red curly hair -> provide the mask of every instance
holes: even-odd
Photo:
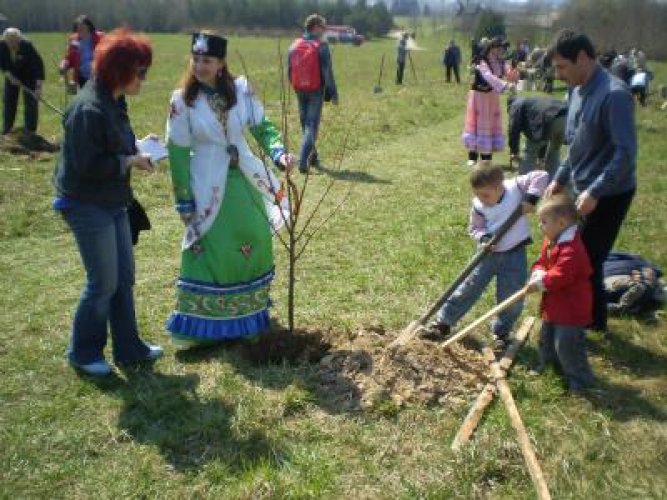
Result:
[[[149,68],[152,62],[152,49],[151,44],[147,37],[137,34],[126,28],[119,28],[105,35],[95,48],[93,64],[93,71],[98,81],[112,91],[128,85],[132,82],[140,68]]]

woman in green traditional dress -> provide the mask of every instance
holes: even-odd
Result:
[[[226,39],[211,33],[193,34],[191,64],[181,87],[172,96],[167,131],[168,148],[177,210],[186,226],[182,247],[181,271],[177,286],[177,305],[168,322],[168,329],[177,345],[185,347],[199,343],[209,343],[254,336],[269,329],[269,288],[274,275],[272,233],[289,219],[288,209],[277,178],[265,164],[252,153],[244,137],[244,131],[248,128],[263,150],[281,170],[291,169],[293,159],[283,146],[279,132],[268,118],[245,77],[231,77],[226,64]]]

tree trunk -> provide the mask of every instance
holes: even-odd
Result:
[[[295,299],[295,283],[296,253],[297,250],[296,245],[296,235],[293,227],[289,229],[289,258],[288,281],[288,327],[289,333],[294,333],[294,321]]]

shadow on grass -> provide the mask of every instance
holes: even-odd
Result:
[[[392,184],[392,181],[381,179],[368,172],[337,169],[332,169],[322,165],[319,167],[313,167],[313,172],[324,174],[338,181],[363,183],[374,184]]]
[[[589,342],[589,350],[608,360],[614,367],[626,369],[639,376],[646,377],[667,377],[667,356],[655,352],[641,346],[621,336],[612,333],[608,340],[602,340],[598,342],[594,340]],[[660,335],[660,330],[655,330],[655,335]]]
[[[641,386],[632,386],[615,383],[607,378],[605,373],[595,373],[597,380],[594,388],[584,392],[582,396],[590,402],[595,409],[608,415],[613,419],[622,422],[638,418],[663,422],[667,422],[667,411],[662,407],[647,399]],[[625,366],[633,365],[636,373],[646,376],[655,376],[665,372],[665,366],[656,366],[660,363],[667,363],[666,358],[615,337],[608,349],[603,349],[600,344],[588,342],[596,349],[589,349],[590,352],[595,352],[597,356],[610,358],[610,353],[618,358],[613,362],[621,363]],[[530,368],[537,364],[539,357],[538,351],[532,346],[524,346],[518,357],[518,363]],[[563,392],[567,390],[567,384],[559,367],[554,366],[550,368],[561,378]],[[641,361],[643,355],[644,362]]]
[[[222,359],[234,366],[238,373],[259,386],[275,390],[282,390],[293,386],[307,392],[309,401],[315,403],[329,414],[337,414],[360,411],[362,394],[356,384],[343,374],[335,370],[321,370],[320,361],[330,353],[332,346],[327,339],[327,333],[319,331],[297,331],[293,334],[280,329],[250,341],[230,342],[216,346],[200,347],[177,353],[177,360],[184,363],[197,363],[212,359]],[[362,367],[372,371],[372,355],[361,350],[347,353],[353,360],[361,365],[370,364]]]
[[[236,411],[223,401],[215,399],[201,399],[196,390],[200,380],[197,375],[167,375],[155,372],[149,366],[144,368],[124,371],[126,380],[116,375],[99,380],[84,377],[102,390],[123,400],[124,404],[119,416],[118,425],[121,435],[135,442],[156,447],[167,461],[175,470],[184,471],[201,468],[210,462],[221,462],[230,473],[241,473],[256,464],[272,462],[281,454],[267,439],[263,433],[256,430],[241,437],[231,429],[231,421]]]
[[[648,400],[644,397],[640,388],[617,384],[609,381],[598,381],[596,388],[586,392],[584,396],[596,409],[605,413],[615,420],[624,422],[638,418],[653,420],[659,422],[667,422],[667,412],[661,407]]]

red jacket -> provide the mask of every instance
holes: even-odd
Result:
[[[541,309],[542,319],[551,323],[570,326],[587,326],[592,323],[593,301],[593,292],[590,278],[593,272],[588,255],[578,230],[572,239],[559,242],[552,246],[550,241],[545,238],[539,258],[533,269],[540,269],[546,272],[543,282],[546,289],[542,298]]]
[[[81,59],[81,55],[79,50],[80,38],[79,33],[72,33],[69,38],[66,53],[60,64],[62,70],[74,69],[74,80],[78,82],[79,74],[79,70]],[[98,31],[92,34],[92,37],[93,51],[101,39],[104,35],[104,32]]]

